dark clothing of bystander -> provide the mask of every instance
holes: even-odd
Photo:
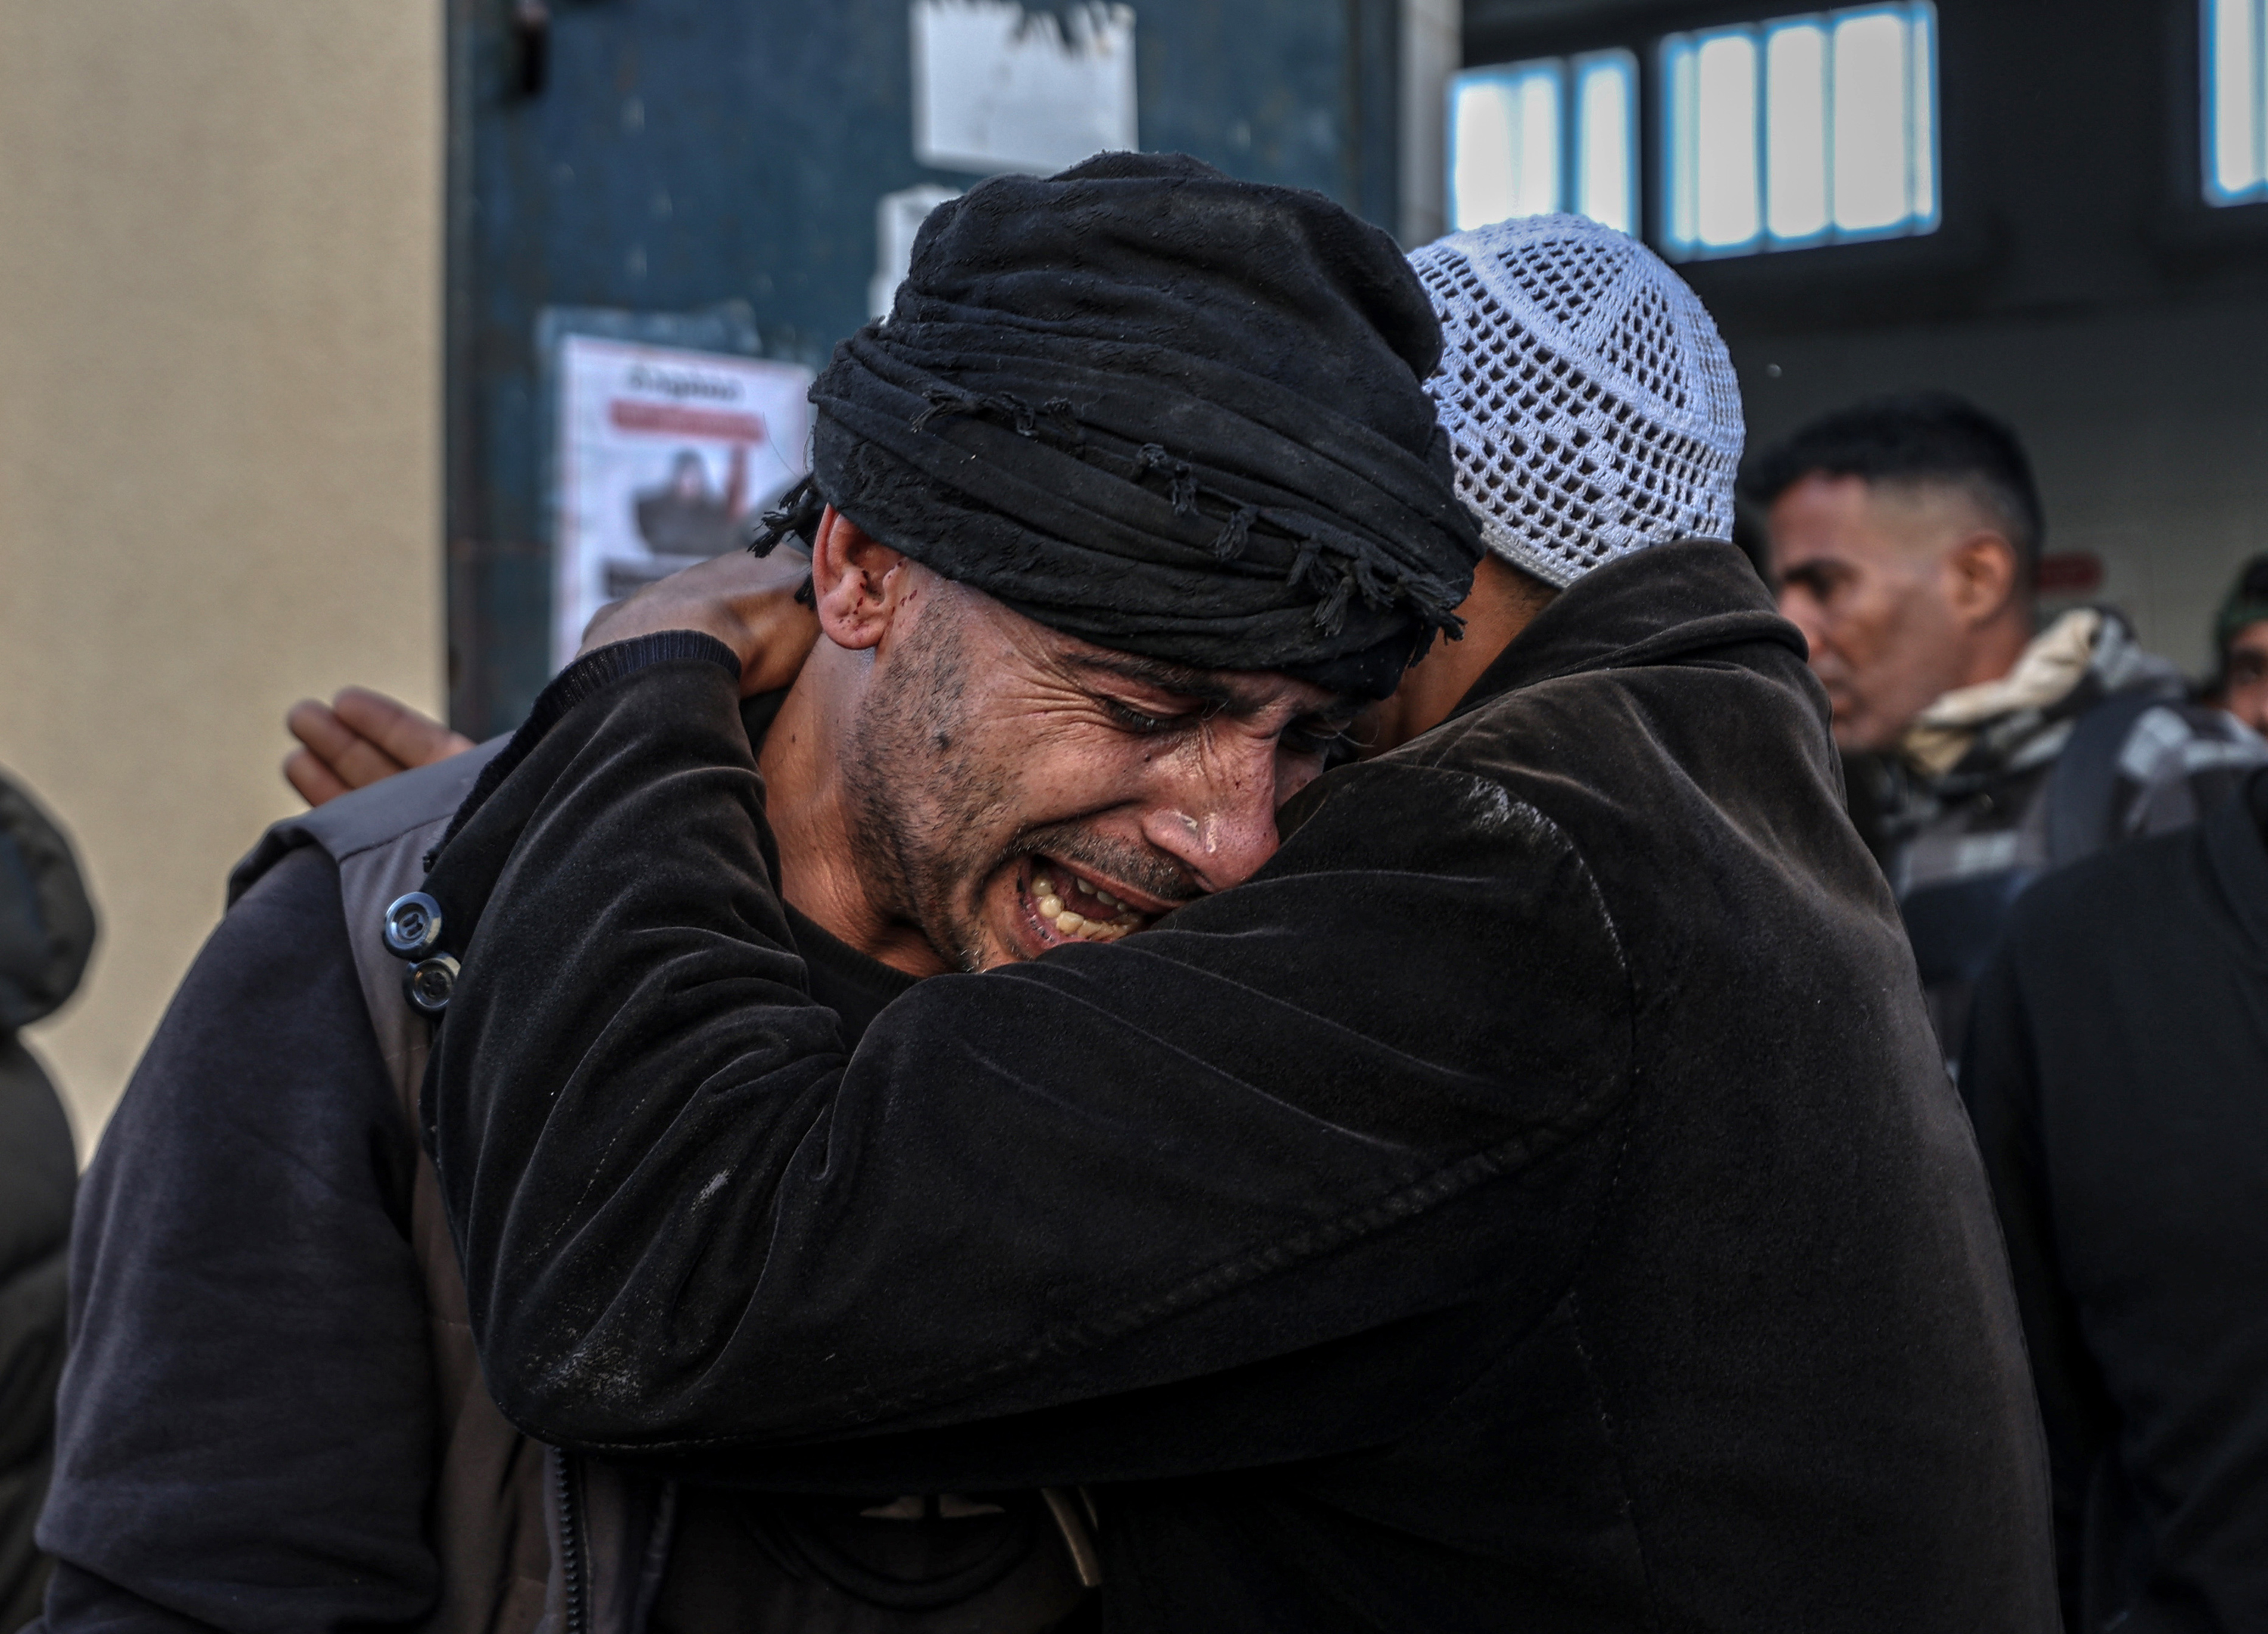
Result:
[[[2073,1632],[2223,1634],[2268,1628],[2268,772],[2257,772],[2198,827],[2116,848],[2039,883],[2017,907],[2006,948],[1978,990],[1962,1082],[1999,1204],[2049,1439],[2066,1622]]]
[[[65,1350],[67,1246],[77,1177],[76,1149],[68,1120],[53,1085],[16,1033],[58,1008],[76,989],[93,946],[95,920],[67,843],[55,825],[19,790],[0,778],[0,1630],[13,1630],[35,1616],[48,1571],[33,1542],[34,1526],[47,1490],[54,1446],[54,1397]]]
[[[47,1488],[52,1459],[55,1390],[63,1360],[65,1332],[65,1252],[77,1166],[72,1136],[59,1100],[36,1060],[11,1034],[0,1033],[0,1628],[12,1630],[36,1616],[48,1571],[33,1543],[33,1528]]]

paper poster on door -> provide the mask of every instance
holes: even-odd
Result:
[[[600,607],[659,578],[740,547],[751,516],[767,507],[805,471],[812,373],[800,365],[569,334],[560,338],[557,364],[557,492],[555,602],[555,664],[572,659],[586,622]]]

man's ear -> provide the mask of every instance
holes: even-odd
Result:
[[[831,506],[826,508],[814,540],[812,559],[814,600],[823,634],[836,644],[853,651],[878,646],[910,592],[913,563],[903,554],[873,539]]]
[[[2020,598],[2021,557],[2014,546],[2001,533],[1979,529],[1954,546],[1946,558],[1948,598],[1956,621],[1972,629],[1990,622]]]

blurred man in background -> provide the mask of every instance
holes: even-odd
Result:
[[[2036,633],[2033,586],[2044,525],[2026,453],[2008,427],[1949,394],[1924,394],[1874,400],[1816,421],[1755,460],[1743,483],[1748,497],[1765,509],[1771,561],[1780,585],[1780,608],[1804,631],[1853,777],[1876,780],[1854,791],[1853,807],[1876,814],[1876,848],[1899,901],[1948,1065],[1958,1062],[1972,987],[1999,940],[2010,905],[2033,878],[2126,836],[2183,828],[2219,800],[2268,749],[2222,712],[2187,703],[2179,670],[2139,649],[2126,622],[2108,608],[2074,608]]]
[[[64,835],[23,792],[0,778],[0,1630],[15,1630],[37,1614],[48,1569],[33,1547],[33,1527],[47,1490],[53,1451],[55,1391],[65,1353],[66,1252],[77,1174],[76,1152],[63,1108],[39,1064],[18,1039],[18,1030],[56,1010],[77,987],[95,939],[95,918]]]
[[[2208,688],[2208,697],[2257,732],[2268,733],[2268,553],[2252,557],[2241,570],[2216,616],[2213,630],[2217,671]]]

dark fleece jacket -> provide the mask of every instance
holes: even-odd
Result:
[[[2196,827],[2118,846],[2043,880],[2017,904],[2008,939],[1980,987],[1962,1076],[2007,1233],[2049,1440],[2069,1628],[2076,1632],[2223,1634],[2268,1628],[2268,769],[2260,770]]]
[[[1822,699],[1796,637],[1731,547],[1697,542],[1646,552],[1587,576],[1507,648],[1448,723],[1397,752],[1326,777],[1286,810],[1285,846],[1256,878],[1125,942],[921,984],[883,1013],[847,1060],[791,951],[728,657],[616,655],[469,814],[431,875],[465,968],[438,1043],[427,1105],[490,1379],[508,1414],[546,1439],[755,1488],[862,1491],[1089,1484],[1100,1505],[1109,1629],[2048,1630],[2056,1621],[2044,1462],[2006,1263],[1968,1123],[1939,1064],[1893,904],[1845,818]]]

